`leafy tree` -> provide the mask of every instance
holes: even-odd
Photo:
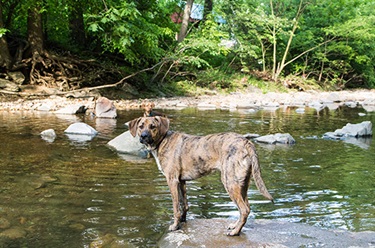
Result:
[[[88,25],[88,30],[94,35],[99,38],[105,50],[122,54],[127,62],[133,65],[146,65],[150,63],[156,63],[165,53],[165,49],[170,45],[175,33],[169,15],[173,5],[165,3],[158,5],[154,2],[149,9],[145,8],[142,11],[137,8],[136,2],[124,1],[119,1],[108,5],[101,13],[93,13],[86,15],[86,21]]]

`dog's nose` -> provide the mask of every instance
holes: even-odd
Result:
[[[152,139],[150,133],[147,131],[143,131],[140,135],[140,142],[144,144],[150,144],[152,143]]]
[[[140,136],[141,139],[146,139],[149,135],[147,131],[143,131]]]

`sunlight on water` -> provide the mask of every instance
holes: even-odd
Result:
[[[93,119],[86,116],[62,116],[38,112],[0,113],[0,247],[91,247],[103,243],[125,247],[154,247],[167,228],[172,218],[172,206],[169,191],[163,176],[152,159],[142,159],[116,153],[106,146],[107,142],[127,130],[124,123],[142,114],[138,111],[121,111],[117,120]],[[375,113],[359,116],[362,109],[341,108],[333,110],[324,109],[318,113],[312,109],[307,109],[304,114],[299,114],[293,108],[274,111],[246,111],[200,110],[190,108],[181,110],[163,110],[171,119],[172,129],[193,134],[204,134],[231,131],[264,135],[278,132],[291,134],[298,142],[293,146],[257,144],[264,180],[275,201],[274,205],[265,199],[252,184],[248,193],[252,211],[249,219],[263,218],[305,223],[325,228],[337,228],[355,231],[375,230],[375,208],[373,204],[375,180],[374,163],[375,146],[372,138],[345,142],[320,139],[323,133],[340,128],[347,123],[357,123],[368,120],[375,124]],[[236,219],[239,213],[220,183],[220,174],[216,174],[187,183],[190,208],[187,218],[223,218]],[[85,122],[99,131],[99,135],[85,140],[67,136],[63,131],[74,122]],[[56,129],[57,137],[52,140],[42,140],[40,132],[50,128]]]

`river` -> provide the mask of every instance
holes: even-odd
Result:
[[[129,158],[112,150],[106,145],[108,141],[126,131],[125,122],[142,115],[141,111],[119,111],[117,119],[97,119],[82,115],[58,115],[36,111],[0,112],[0,247],[92,247],[104,243],[114,247],[154,247],[169,226],[173,212],[169,191],[163,176],[152,159]],[[250,186],[249,197],[252,211],[249,219],[278,219],[290,222],[305,223],[323,228],[356,231],[375,230],[375,207],[373,203],[375,196],[375,138],[355,139],[347,142],[321,139],[323,133],[340,128],[349,123],[370,121],[375,125],[375,112],[367,112],[361,108],[351,108],[342,106],[336,109],[324,109],[320,111],[307,107],[304,113],[297,113],[295,108],[280,108],[276,110],[201,110],[194,108],[162,110],[170,117],[172,130],[202,135],[217,132],[233,131],[244,134],[255,133],[262,135],[277,133],[289,133],[296,139],[296,144],[291,146],[257,144],[264,180],[270,192],[275,197],[275,204],[271,204],[260,195],[254,185]],[[188,183],[188,197],[190,208],[188,219],[226,218],[235,219],[239,213],[221,185],[219,173]],[[100,134],[90,140],[79,141],[64,134],[64,130],[74,122],[84,122],[95,128]],[[39,133],[52,127],[58,135],[54,140],[43,140]]]

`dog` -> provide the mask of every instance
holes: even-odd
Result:
[[[213,134],[205,136],[196,136],[178,132],[169,131],[169,118],[158,117],[140,117],[129,122],[129,130],[132,136],[140,138],[140,142],[148,147],[155,159],[159,169],[164,175],[169,186],[173,204],[174,220],[173,224],[169,226],[169,231],[174,231],[180,228],[181,222],[186,222],[186,215],[189,208],[186,193],[186,181],[197,179],[214,171],[221,171],[221,180],[232,201],[236,204],[240,212],[240,216],[237,222],[228,227],[229,230],[228,235],[233,236],[239,235],[242,228],[246,223],[250,210],[247,193],[251,177],[253,178],[258,189],[265,197],[273,202],[273,198],[268,191],[262,179],[258,158],[254,145],[242,135],[230,132],[226,133]]]
[[[141,109],[142,107],[145,112],[144,113],[144,117],[153,117],[157,116],[168,117],[165,114],[157,111],[154,111],[153,108],[155,107],[155,103],[147,101],[143,101],[141,104]]]

